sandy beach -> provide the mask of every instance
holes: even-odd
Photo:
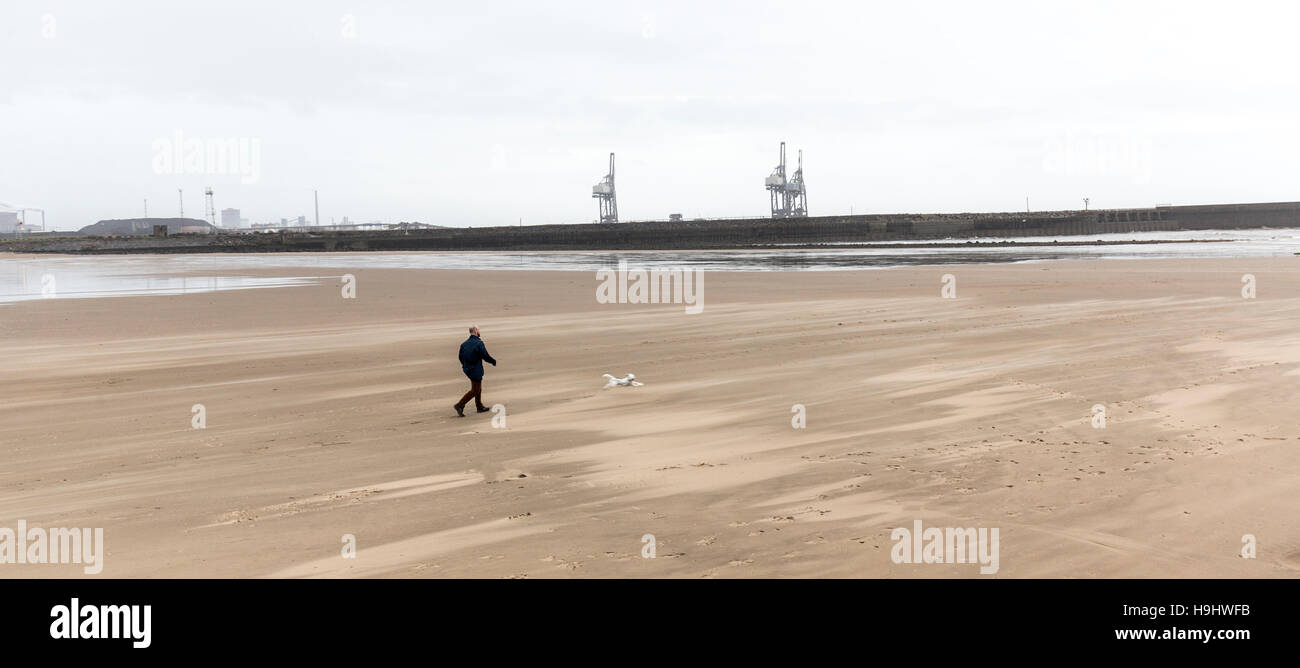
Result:
[[[0,305],[0,524],[105,528],[104,577],[1284,577],[1300,576],[1300,418],[1300,263],[1300,258],[1072,261],[825,272],[707,273],[704,312],[688,316],[680,305],[597,304],[592,272],[356,270],[357,298],[342,299],[338,279],[311,286],[165,296],[42,300]],[[917,521],[938,526],[1000,529],[1000,570],[989,576],[970,564],[895,564],[889,532]],[[488,367],[483,400],[505,406],[505,426],[493,427],[493,412],[457,418],[450,405],[467,389],[454,353],[474,323],[500,366]],[[76,565],[4,565],[0,577],[81,577]],[[602,389],[602,375],[632,373],[643,387]],[[1243,299],[1241,276],[1256,276],[1259,297]],[[957,298],[940,298],[944,273],[957,278]],[[1258,558],[1240,557],[1245,534],[1257,538]],[[341,557],[344,535],[355,536],[356,558]],[[193,405],[205,407],[206,428],[192,428]],[[806,428],[792,428],[795,404],[806,408]],[[1106,428],[1092,424],[1097,404],[1106,407]],[[646,534],[653,536],[655,558],[643,558]],[[257,275],[302,275],[277,268]]]

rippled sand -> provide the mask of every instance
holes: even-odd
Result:
[[[0,307],[0,462],[0,526],[103,526],[108,552],[101,577],[212,576],[754,577],[759,576],[981,577],[974,565],[895,565],[889,531],[921,519],[928,526],[1000,528],[999,576],[1284,577],[1300,573],[1300,528],[1293,519],[1300,468],[1300,257],[918,267],[871,272],[707,273],[705,312],[688,316],[679,305],[598,305],[593,272],[355,269],[357,299],[342,299],[337,277],[310,286],[165,296],[27,301]],[[468,324],[478,324],[500,367],[488,367],[484,399],[505,406],[505,427],[493,428],[493,413],[457,418],[450,406],[466,388],[454,354]],[[81,576],[76,566],[0,565],[0,577]],[[644,387],[601,390],[605,373],[635,373]],[[957,299],[940,298],[940,277],[948,272],[957,279]],[[1258,559],[1239,557],[1244,533],[1257,537]],[[1241,298],[1241,276],[1256,276],[1258,299]],[[806,407],[807,428],[791,428],[793,405]],[[248,270],[262,277],[302,275],[296,269]],[[356,537],[357,558],[341,558],[345,535]],[[1093,405],[1107,410],[1106,429],[1091,426]],[[205,409],[206,429],[191,428],[195,404]],[[646,534],[654,536],[655,559],[642,558]]]

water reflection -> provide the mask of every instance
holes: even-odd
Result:
[[[67,298],[87,298],[144,295],[191,294],[219,291],[280,287],[315,284],[327,279],[321,277],[264,277],[229,275],[190,276],[175,274],[193,271],[193,268],[155,267],[150,271],[152,258],[99,257],[89,258],[36,258],[0,257],[0,304],[48,297]]]

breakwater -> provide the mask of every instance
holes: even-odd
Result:
[[[819,246],[875,242],[1046,236],[1075,237],[1089,235],[1186,230],[1300,227],[1300,202],[1160,207],[1118,210],[948,214],[885,214],[811,217],[799,219],[725,219],[633,222],[616,224],[583,224],[389,230],[385,231],[288,231],[269,233],[231,233],[208,235],[84,237],[68,236],[21,237],[0,241],[0,250],[12,252],[92,253],[165,253],[338,251],[512,251],[543,250],[665,250]]]

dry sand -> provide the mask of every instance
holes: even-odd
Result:
[[[708,273],[704,313],[687,316],[680,305],[598,305],[592,272],[358,270],[358,299],[343,300],[336,280],[316,286],[179,296],[44,300],[0,306],[0,525],[104,527],[107,552],[103,577],[399,576],[548,577],[981,577],[974,565],[895,565],[889,531],[921,518],[927,526],[1000,528],[1000,577],[1290,577],[1300,574],[1300,258],[1235,260],[1076,261],[1000,266],[953,266],[828,273]],[[484,400],[506,405],[506,428],[492,428],[492,413],[456,418],[450,407],[467,386],[454,355],[468,324],[478,324],[501,366],[488,368]],[[0,565],[0,577],[80,576],[79,566]],[[605,373],[635,372],[645,387],[601,390]],[[958,277],[958,299],[940,299],[940,275]],[[1243,533],[1257,536],[1259,558],[1240,558]],[[1257,275],[1258,299],[1240,297],[1243,273]],[[340,558],[343,534],[356,535],[357,559]],[[792,404],[807,406],[807,429],[792,429]],[[1107,429],[1090,426],[1094,403],[1108,407]],[[207,429],[191,429],[191,406],[206,406]],[[656,559],[641,558],[644,534],[656,538]]]

